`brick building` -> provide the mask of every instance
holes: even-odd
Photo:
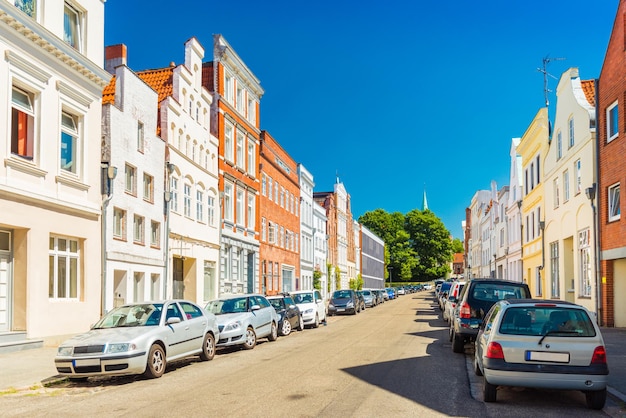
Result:
[[[624,53],[626,46],[626,1],[620,0],[617,12],[597,87],[597,103],[598,125],[597,144],[599,165],[598,169],[597,206],[600,243],[601,305],[601,323],[606,326],[626,327],[626,304],[614,302],[626,293],[626,221],[621,218],[621,199],[620,194],[621,182],[626,182],[626,132],[624,123],[626,119],[624,98],[626,97],[626,57]]]
[[[259,292],[267,294],[273,294],[301,289],[300,274],[300,222],[299,215],[300,195],[298,169],[297,164],[268,132],[262,130],[260,142],[260,155],[259,162],[261,182],[261,193],[259,199],[259,216],[261,229],[260,240],[260,266],[261,274]]]

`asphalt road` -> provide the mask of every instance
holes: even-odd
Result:
[[[449,416],[470,417],[586,417],[605,416],[611,405],[604,412],[587,410],[582,393],[509,389],[499,392],[497,404],[482,403],[482,381],[469,370],[469,356],[452,353],[445,326],[429,292],[408,295],[353,316],[331,317],[327,326],[296,332],[275,342],[262,341],[251,351],[232,349],[220,351],[213,361],[207,363],[191,360],[171,364],[163,378],[152,380],[136,377],[92,379],[85,383],[64,383],[33,394],[25,392],[0,397],[1,416],[113,416],[158,417],[162,416],[211,417],[423,417]]]

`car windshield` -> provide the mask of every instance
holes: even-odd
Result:
[[[544,336],[548,334],[559,337],[592,337],[596,335],[595,329],[587,312],[581,309],[569,308],[554,306],[536,306],[528,307],[512,307],[506,310],[502,319],[499,332],[503,334],[529,335],[532,336]]]
[[[296,304],[307,303],[313,303],[314,301],[313,294],[311,293],[303,293],[299,294],[294,294],[294,299]]]
[[[247,297],[241,297],[239,298],[234,298],[215,300],[208,303],[206,307],[206,310],[216,315],[246,312],[247,310]]]
[[[154,326],[159,325],[163,308],[163,304],[139,304],[135,305],[130,305],[119,307],[111,311],[104,316],[94,325],[93,329],[102,329],[124,327],[131,327]]]
[[[526,288],[523,286],[518,286],[506,284],[478,283],[474,287],[472,296],[476,300],[490,302],[494,302],[505,299],[521,299],[530,298],[530,295],[526,293]]]
[[[283,303],[283,299],[281,298],[270,298],[272,299],[268,299],[268,300],[273,307],[278,310],[280,310],[284,309]]]
[[[333,298],[338,299],[345,298],[349,298],[351,297],[351,293],[348,291],[335,291],[333,294]]]

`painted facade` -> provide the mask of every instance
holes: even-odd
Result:
[[[522,259],[522,222],[521,211],[523,183],[522,180],[522,162],[521,157],[517,152],[517,147],[520,141],[520,137],[511,139],[510,156],[509,189],[508,198],[506,202],[507,234],[508,239],[507,254],[507,270],[506,279],[522,283],[523,270]]]
[[[82,0],[69,3],[58,0],[49,0],[43,8],[39,2],[0,2],[0,79],[5,87],[0,90],[1,159],[0,180],[0,333],[24,332],[27,338],[46,338],[83,331],[99,317],[101,305],[101,225],[100,152],[101,91],[111,78],[103,68],[104,46],[104,2],[99,0]]]
[[[315,226],[314,219],[314,211],[313,192],[315,184],[313,176],[302,164],[298,164],[298,171],[300,195],[300,266],[301,288],[304,290],[312,290],[314,282],[313,274],[316,268],[315,263],[315,257],[314,230]],[[323,263],[322,267],[317,267],[320,273],[326,270]]]
[[[501,279],[506,279],[508,275],[508,259],[508,220],[506,212],[509,198],[509,185],[501,187],[496,193],[497,199],[492,209],[493,231],[493,242],[494,246],[493,250],[495,255],[495,266],[494,277]]]
[[[489,267],[484,258],[485,251],[483,247],[485,246],[482,230],[486,211],[489,205],[491,198],[491,193],[487,190],[478,190],[473,196],[469,207],[470,221],[468,226],[469,230],[468,251],[469,257],[467,262],[468,278],[474,278],[489,277]]]
[[[327,222],[326,212],[325,208],[313,200],[312,212],[313,214],[313,228],[314,262],[314,271],[320,271],[320,284],[322,295],[327,299],[331,284],[331,280],[329,276],[330,264],[328,260],[328,245]]]

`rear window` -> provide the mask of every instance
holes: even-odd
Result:
[[[502,334],[508,334],[538,336],[542,336],[548,333],[552,336],[572,337],[594,337],[596,334],[595,329],[587,312],[581,309],[577,309],[558,307],[548,307],[534,306],[532,307],[511,307],[504,312],[499,331]]]
[[[500,284],[488,283],[477,283],[473,289],[472,298],[476,300],[488,302],[494,302],[505,299],[523,299],[530,298],[530,296],[527,292],[525,286],[518,286],[504,283]]]

